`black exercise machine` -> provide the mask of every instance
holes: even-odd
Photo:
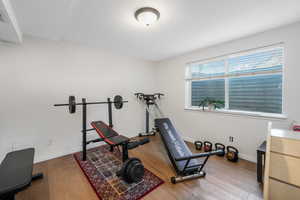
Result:
[[[34,157],[34,148],[29,148],[27,149],[21,150],[8,153],[2,162],[0,166],[0,200],[15,200],[15,194],[25,189],[30,186],[32,181],[43,178],[43,174],[39,173],[32,176]]]
[[[69,104],[56,104],[53,106],[69,106],[69,113],[75,113],[78,105],[82,106],[82,160],[86,162],[87,154],[87,145],[92,143],[103,142],[107,143],[110,147],[110,151],[113,152],[115,147],[122,146],[122,157],[123,165],[121,169],[117,173],[117,175],[123,178],[126,182],[130,183],[135,182],[139,182],[143,178],[144,172],[144,168],[142,162],[137,158],[129,158],[128,150],[133,149],[141,145],[143,145],[149,142],[149,139],[146,138],[138,141],[132,141],[128,138],[119,134],[113,130],[112,115],[112,105],[113,103],[116,109],[120,109],[123,107],[123,103],[127,103],[129,101],[123,101],[123,98],[118,95],[114,97],[114,101],[111,101],[109,97],[106,102],[86,102],[85,98],[82,99],[82,103],[76,103],[74,96],[69,96]],[[90,123],[93,128],[87,129],[87,105],[94,105],[97,104],[108,104],[108,113],[109,125],[108,125],[101,121],[96,121]],[[87,134],[92,131],[96,131],[100,137],[100,138],[95,139],[87,141]]]
[[[218,155],[224,152],[221,150],[212,151],[210,148],[210,152],[195,154],[192,153],[180,135],[175,129],[173,125],[169,119],[165,118],[156,101],[156,100],[161,98],[165,94],[158,93],[152,94],[136,93],[137,98],[142,101],[146,104],[146,133],[142,134],[139,134],[139,136],[153,136],[157,132],[159,132],[170,159],[176,171],[177,175],[176,177],[171,177],[171,182],[175,184],[183,181],[203,177],[207,174],[203,170],[203,169],[210,156],[214,155]],[[159,114],[161,118],[155,119],[155,128],[149,133],[149,106],[154,105]],[[201,163],[198,159],[202,158],[204,159]]]
[[[76,106],[82,106],[82,156],[82,160],[85,161],[86,159],[86,155],[87,145],[93,143],[95,143],[103,141],[101,138],[90,140],[87,141],[87,136],[88,132],[96,130],[94,128],[90,129],[87,129],[87,105],[96,105],[107,104],[108,108],[108,113],[109,127],[113,128],[112,115],[112,105],[113,103],[116,109],[121,109],[123,108],[123,104],[129,102],[127,101],[123,101],[123,100],[122,96],[118,95],[117,94],[114,98],[114,102],[113,100],[112,102],[110,98],[107,98],[107,101],[101,102],[88,102],[87,103],[86,98],[82,98],[82,102],[77,104],[74,96],[69,96],[69,103],[67,104],[56,104],[53,106],[68,106],[69,108],[69,114],[70,112],[72,114],[76,112]]]
[[[110,127],[103,122],[101,121],[93,121],[95,122],[91,122],[91,126],[93,127],[100,137],[101,140],[107,143],[110,147],[110,151],[113,151],[114,147],[122,146],[122,157],[123,165],[121,169],[117,172],[117,175],[123,178],[126,182],[130,183],[134,182],[138,182],[143,178],[144,172],[144,167],[140,159],[136,158],[129,158],[128,151],[129,150],[136,148],[141,145],[143,145],[149,142],[149,138],[145,138],[141,140],[136,141],[132,141],[127,137],[120,135]]]
[[[171,181],[173,184],[187,180],[203,177],[207,174],[203,170],[203,169],[208,160],[210,156],[215,155],[221,154],[223,152],[220,150],[207,152],[205,153],[193,154],[188,147],[180,135],[175,129],[173,125],[170,120],[171,119],[165,118],[161,118],[159,119],[155,119],[155,125],[158,129],[165,147],[168,153],[168,155],[176,171],[177,175],[176,177],[171,177]],[[205,158],[201,163],[198,158]]]
[[[139,133],[139,135],[140,137],[145,136],[153,136],[155,135],[157,131],[156,128],[152,128],[151,132],[150,130],[149,132],[149,120],[150,106],[155,106],[157,109],[158,107],[156,100],[162,98],[160,97],[165,95],[161,93],[148,94],[140,93],[135,93],[136,97],[144,103],[146,104],[146,115],[145,132],[143,133]]]

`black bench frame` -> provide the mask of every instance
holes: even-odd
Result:
[[[211,155],[213,154],[210,153],[202,153],[198,154],[194,154],[191,156],[176,158],[173,160],[178,161],[187,161],[185,165],[183,170],[177,172],[180,174],[184,174],[183,175],[187,174],[187,173],[189,169],[198,168],[198,171],[202,171],[202,170],[210,156]],[[191,160],[194,159],[203,158],[201,157],[205,157],[205,159],[201,164],[197,165],[188,166]]]
[[[95,128],[87,129],[87,107],[86,98],[82,98],[82,137],[82,160],[86,162],[87,146],[88,145],[92,143],[95,143],[105,141],[101,138],[99,138],[91,140],[87,140],[87,134],[91,131],[95,131]],[[109,97],[107,100],[108,109],[108,113],[109,127],[112,128],[113,128],[112,115],[112,105],[113,103]],[[111,146],[111,151],[113,151],[113,146]]]
[[[128,159],[128,150],[135,148],[140,145],[142,145],[150,141],[148,140],[132,141],[128,138],[124,136],[120,135],[113,130],[112,104],[114,103],[109,97],[105,103],[106,103],[108,107],[108,120],[109,124],[105,126],[109,128],[119,136],[119,138],[115,138],[114,137],[115,141],[112,145],[112,143],[107,143],[106,140],[110,138],[110,139],[114,139],[113,138],[107,137],[101,137],[101,131],[97,130],[95,127],[91,128],[87,128],[87,105],[91,104],[92,103],[87,103],[86,98],[82,98],[82,131],[81,129],[82,137],[82,158],[81,156],[82,161],[86,161],[87,157],[87,145],[91,144],[92,143],[105,142],[110,145],[110,151],[112,152],[114,151],[114,147],[117,147],[122,146],[122,150],[123,160],[124,161]],[[99,134],[100,138],[89,140],[87,140],[87,135],[93,131],[95,131]],[[97,122],[93,122],[91,124],[95,123]],[[99,121],[100,122],[104,124],[103,122]]]
[[[91,130],[95,130],[98,134],[100,138],[96,139],[97,143],[98,142],[102,141],[106,143],[110,146],[110,151],[112,152],[114,151],[114,147],[118,147],[121,146],[122,148],[122,161],[124,162],[129,159],[129,153],[128,151],[137,147],[141,145],[143,145],[149,142],[149,139],[146,138],[144,139],[133,141],[128,138],[128,137],[121,135],[120,135],[115,131],[112,129],[110,125],[108,125],[101,121],[94,121],[92,122],[91,123],[92,129],[88,129]],[[83,158],[85,157],[86,159],[86,150],[84,155],[83,153]],[[105,130],[102,129],[107,129]]]
[[[219,154],[223,151],[220,150],[203,153],[193,154],[189,156],[179,157],[174,158],[171,153],[166,141],[162,134],[159,135],[161,136],[165,149],[167,150],[168,156],[175,170],[176,170],[177,176],[171,177],[171,182],[175,184],[176,183],[184,181],[203,177],[207,174],[203,171],[203,169],[208,160],[210,156]],[[189,166],[191,160],[195,159],[199,159],[200,158],[204,158],[204,160],[198,164]],[[186,161],[186,162],[183,169],[181,170],[177,167],[176,162],[180,162],[178,161]],[[158,131],[161,132],[161,131],[158,126],[156,121],[160,119],[156,119],[155,122],[156,122],[156,126]]]

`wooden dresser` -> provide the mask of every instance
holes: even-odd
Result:
[[[296,132],[287,130],[279,129],[272,129],[272,126],[270,122],[269,126],[267,143],[266,160],[265,176],[264,187],[264,200],[282,200],[286,199],[291,200],[300,200],[300,132]]]

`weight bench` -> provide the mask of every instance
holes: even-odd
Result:
[[[24,149],[25,150],[16,151],[8,153],[2,162],[0,166],[0,200],[15,200],[15,194],[23,190],[31,185],[31,181],[43,178],[43,174],[41,173],[32,176],[34,156],[34,148]]]
[[[195,154],[192,153],[177,131],[175,129],[171,122],[169,118],[162,118],[158,119],[155,119],[155,125],[158,129],[160,133],[162,140],[167,151],[169,157],[176,171],[177,175],[176,177],[171,177],[171,181],[173,184],[187,180],[203,177],[207,174],[203,170],[203,169],[210,156],[219,154],[222,152],[221,150],[203,153]],[[200,162],[197,158],[204,158],[204,161]]]
[[[137,141],[130,141],[130,139],[129,138],[122,135],[120,135],[110,127],[103,122],[101,121],[93,121],[95,122],[91,122],[91,125],[98,134],[100,136],[100,140],[106,142],[110,147],[110,151],[114,151],[114,147],[122,146],[122,159],[124,163],[129,158],[128,154],[128,150],[133,149],[139,146],[139,145],[143,145],[149,142],[149,139],[147,138]]]
[[[141,140],[135,141],[130,141],[130,139],[124,136],[120,135],[109,126],[104,123],[105,122],[99,121],[95,121],[91,123],[91,125],[98,134],[100,137],[99,139],[107,143],[110,147],[110,151],[114,151],[114,147],[118,147],[121,146],[122,148],[122,158],[123,164],[120,170],[117,171],[116,174],[118,177],[122,177],[125,182],[130,183],[137,182],[141,181],[144,175],[144,167],[141,160],[137,158],[129,158],[128,151],[128,150],[133,149],[141,145],[143,145],[149,142],[149,139],[147,138]]]

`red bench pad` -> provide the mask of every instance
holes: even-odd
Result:
[[[93,121],[95,122],[91,122],[91,126],[95,129],[99,136],[107,143],[111,145],[118,145],[129,141],[129,138],[128,138],[124,136],[120,135],[106,124],[104,122],[100,121]]]

